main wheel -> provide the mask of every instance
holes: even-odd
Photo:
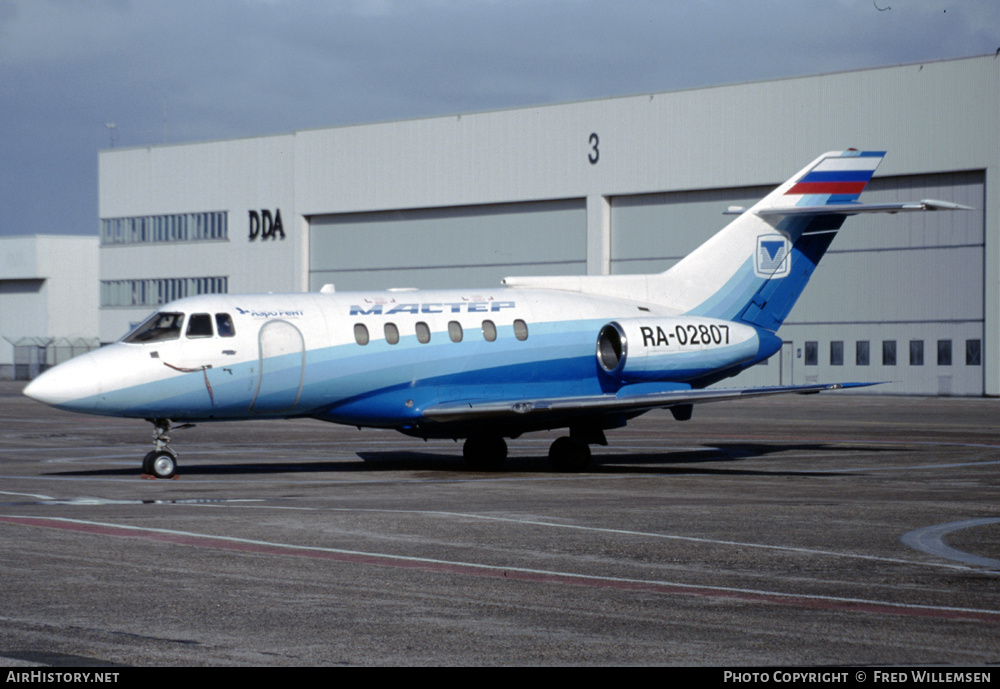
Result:
[[[143,467],[144,473],[152,475],[159,479],[169,479],[175,476],[177,468],[177,463],[176,458],[170,451],[153,451],[146,455],[143,461]]]
[[[467,439],[463,447],[463,457],[470,467],[480,470],[498,470],[507,458],[507,446],[505,440],[498,436],[474,436]]]
[[[591,459],[591,452],[588,443],[564,436],[559,438],[552,443],[548,454],[550,462],[556,471],[583,471],[589,466]]]

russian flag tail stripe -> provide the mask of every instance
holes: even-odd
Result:
[[[849,203],[857,200],[884,156],[884,152],[865,152],[850,151],[824,157],[793,183],[784,196],[827,196],[821,203],[827,204]]]

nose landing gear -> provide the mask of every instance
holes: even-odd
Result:
[[[146,454],[142,463],[143,476],[148,478],[165,479],[176,478],[177,466],[177,454],[169,447],[171,426],[169,419],[148,419],[154,426],[154,450]],[[174,428],[182,428],[191,427],[190,423]]]
[[[151,451],[143,458],[143,475],[151,478],[164,479],[176,478],[176,470],[177,466],[176,457],[171,451],[164,450],[162,451]]]

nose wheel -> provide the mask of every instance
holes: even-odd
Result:
[[[171,426],[169,419],[148,419],[154,425],[154,450],[146,454],[142,463],[143,476],[159,479],[168,479],[175,478],[177,473],[177,454],[169,447]],[[174,428],[180,428],[191,427],[187,425]]]
[[[159,451],[151,451],[143,458],[143,474],[149,476],[159,479],[169,479],[176,476],[177,463],[176,458],[172,451],[164,450]]]

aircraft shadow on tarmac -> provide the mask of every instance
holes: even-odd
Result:
[[[893,448],[856,445],[817,443],[757,443],[732,442],[713,444],[691,449],[595,454],[588,473],[614,473],[756,475],[820,475],[831,473],[823,469],[825,455],[833,453],[841,460],[845,454],[887,452]],[[499,470],[490,472],[469,469],[459,453],[389,450],[356,452],[359,460],[296,460],[293,456],[283,460],[230,463],[207,463],[197,460],[197,451],[190,451],[188,462],[181,461],[178,468],[178,476],[229,476],[304,473],[312,474],[405,471],[429,471],[465,474],[553,473],[546,456],[511,455]],[[743,469],[736,464],[722,467],[708,465],[720,463],[734,463],[786,452],[815,453],[815,462],[807,469],[788,470],[772,469]],[[135,476],[138,468],[120,468],[50,472],[45,475],[68,476],[107,476],[112,477]],[[837,475],[844,474],[838,463]],[[801,466],[802,458],[798,457],[795,461]]]

